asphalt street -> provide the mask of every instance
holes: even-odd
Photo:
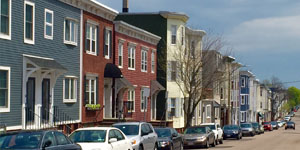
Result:
[[[224,144],[218,145],[215,147],[211,147],[208,149],[213,150],[299,150],[300,148],[300,112],[297,112],[293,118],[292,117],[292,121],[294,121],[296,125],[296,130],[288,129],[290,130],[285,130],[284,127],[283,127],[278,130],[274,130],[270,132],[265,132],[264,134],[253,136],[255,137],[245,137],[244,136],[242,140],[226,140],[225,139]],[[198,148],[201,149],[206,149],[204,148]],[[192,150],[196,150],[198,149],[194,149]]]

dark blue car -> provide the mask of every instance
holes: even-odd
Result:
[[[183,148],[183,141],[182,136],[178,134],[176,130],[172,128],[155,128],[155,132],[157,133],[158,137],[157,142],[158,140],[158,150],[182,150]]]
[[[241,126],[235,125],[225,125],[223,128],[223,134],[224,132],[223,139],[234,138],[236,138],[238,140],[242,139],[242,131],[240,127]]]

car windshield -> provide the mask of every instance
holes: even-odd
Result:
[[[270,124],[270,122],[265,122],[262,124],[266,125]]]
[[[241,127],[244,128],[248,128],[252,127],[251,124],[241,124]]]
[[[270,123],[273,125],[277,125],[277,122],[273,121]]]
[[[236,126],[226,125],[225,127],[224,125],[224,130],[238,130],[238,126]]]
[[[106,132],[108,131],[104,130],[78,130],[80,131],[76,131],[71,134],[70,137],[71,140],[76,143],[85,142],[98,142],[102,143],[105,142],[106,136]]]
[[[43,136],[44,135],[40,132],[23,132],[25,133],[8,134],[0,135],[0,149],[36,149],[40,147],[40,142]]]
[[[205,127],[189,127],[191,128],[187,128],[184,133],[187,134],[205,134],[206,132],[206,131]]]
[[[257,127],[260,125],[257,123],[252,123],[252,126]]]
[[[287,122],[287,124],[294,124],[294,122]]]
[[[215,125],[202,125],[208,127],[212,130],[215,130],[215,128],[216,130]]]
[[[158,137],[171,137],[171,133],[170,129],[155,129],[156,134],[157,132]]]
[[[139,126],[137,125],[114,125],[114,127],[119,128],[124,134],[128,136],[129,135],[138,135],[139,133]]]

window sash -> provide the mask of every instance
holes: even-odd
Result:
[[[9,88],[8,90],[9,78],[9,71],[7,70],[0,70],[0,108],[7,108],[8,106],[8,96]]]
[[[45,9],[45,30],[44,28],[45,32],[45,38],[49,38],[52,39],[53,37],[53,26],[54,22],[53,17],[53,11]]]
[[[65,100],[73,100],[77,99],[77,95],[76,97],[77,91],[76,93],[77,85],[77,80],[73,78],[65,78],[64,83],[65,88],[64,86],[65,93],[63,94],[65,94],[64,97]]]
[[[96,56],[97,41],[96,43],[97,39],[97,27],[95,25],[87,24],[86,37],[87,41],[86,39],[87,43],[84,43],[87,45],[86,49],[87,47],[86,51],[87,51],[91,54],[95,54]]]
[[[151,57],[151,72],[154,73],[155,71],[154,72],[155,68],[155,54],[156,53],[152,52]]]
[[[74,20],[66,19],[65,22],[65,41],[70,43],[71,44],[77,44],[77,33],[78,25]]]
[[[2,34],[9,35],[10,29],[9,30],[10,22],[10,0],[0,0],[0,34]]]
[[[142,52],[141,66],[143,66],[141,68],[143,72],[147,72],[147,51],[143,50],[142,51]]]
[[[176,44],[177,28],[177,26],[176,25],[172,25],[171,28],[171,44]]]
[[[108,58],[110,57],[111,46],[112,42],[111,44],[112,40],[111,42],[111,35],[112,37],[111,32],[110,30],[104,30],[106,31],[105,36],[106,37],[105,40],[105,50],[104,48],[105,52],[105,57]]]
[[[131,47],[129,47],[128,52],[128,68],[133,69],[135,69],[135,48]]]
[[[128,90],[128,101],[127,99],[128,105],[127,110],[132,112],[135,111],[135,91],[133,90]]]
[[[121,43],[119,43],[118,48],[118,64],[121,68],[123,65],[123,44]]]
[[[27,4],[25,6],[25,38],[29,40],[33,40],[33,29],[34,9],[33,5]]]
[[[97,97],[96,92],[97,82],[96,84],[96,79],[87,79],[86,82],[86,91],[85,91],[88,98],[89,104],[97,104],[96,97]]]

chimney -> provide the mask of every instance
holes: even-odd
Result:
[[[123,0],[123,13],[125,13],[129,12],[128,4],[128,0]]]

